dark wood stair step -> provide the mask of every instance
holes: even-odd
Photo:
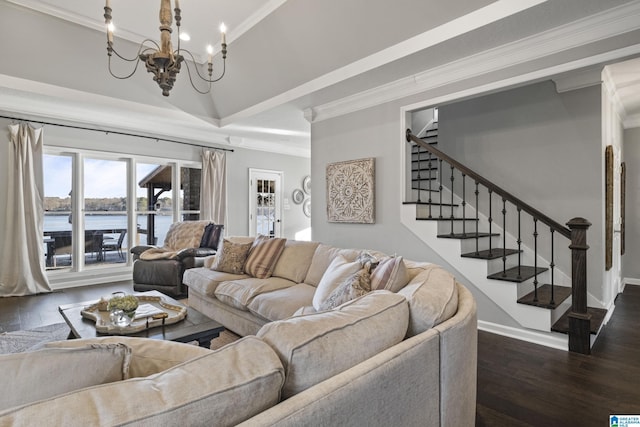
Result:
[[[515,266],[517,267],[510,268],[504,271],[500,271],[490,275],[486,277],[490,279],[506,281],[520,283],[525,281],[549,269],[540,267],[536,268],[532,266]]]
[[[480,220],[479,219],[473,218],[459,218],[455,217],[455,218],[446,217],[442,216],[444,217],[421,218],[417,217],[416,220],[425,221],[446,221],[450,222],[453,221],[455,222],[470,221],[476,222]]]
[[[489,260],[502,258],[504,254],[505,255],[511,255],[523,252],[516,249],[508,249],[504,250],[503,248],[492,248],[491,250],[487,249],[476,252],[475,251],[467,253],[460,255],[463,257]]]
[[[535,290],[517,300],[518,303],[549,309],[554,309],[564,301],[571,295],[571,288],[564,286],[553,286],[554,302],[551,304],[551,291],[552,287],[549,283],[538,287],[537,296],[537,301],[534,302]]]
[[[444,203],[433,202],[423,201],[417,202],[419,201],[413,201],[409,202],[401,202],[406,205],[408,204],[412,204],[420,206],[426,205],[425,206],[431,205],[432,206],[453,207],[457,207],[459,206],[458,204]]]
[[[596,334],[602,324],[607,313],[607,310],[598,308],[591,307],[587,307],[587,312],[591,315],[590,324],[590,333],[594,335]],[[568,333],[569,329],[569,314],[572,309],[568,309],[558,320],[552,327],[551,330],[555,332]]]
[[[501,236],[497,233],[486,233],[482,232],[478,233],[472,232],[468,232],[466,233],[455,233],[441,234],[436,236],[439,238],[462,239],[468,239],[488,237],[495,236]]]

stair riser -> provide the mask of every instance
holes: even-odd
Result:
[[[463,231],[467,233],[476,233],[476,221],[473,219],[466,219],[465,221],[459,220],[454,220],[452,225],[452,221],[447,219],[438,221],[438,234],[462,233]],[[478,232],[482,233],[484,232],[488,232],[488,229],[478,223]]]

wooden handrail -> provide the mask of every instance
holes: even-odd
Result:
[[[565,237],[571,240],[571,230],[546,215],[508,192],[446,154],[421,140],[411,133],[411,129],[406,129],[406,138],[407,142],[413,142],[425,149],[437,157],[447,162],[463,173],[502,197],[502,198],[531,215],[533,217],[545,224]]]

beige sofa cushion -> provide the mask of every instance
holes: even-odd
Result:
[[[450,318],[457,312],[458,296],[456,281],[453,275],[438,265],[432,264],[423,267],[423,271],[413,278],[410,283],[397,293],[406,297],[409,303],[410,319],[407,335],[414,336],[431,328]]]
[[[296,284],[289,280],[277,277],[271,277],[267,279],[249,278],[227,281],[219,284],[215,291],[215,297],[222,302],[232,307],[247,311],[247,307],[254,297],[261,294],[274,291],[280,289],[288,288]]]
[[[47,348],[31,352],[0,355],[0,368],[3,391],[0,395],[0,410],[6,409],[59,395],[91,386],[123,380],[127,378],[131,354],[131,349],[123,344],[96,344],[75,348]]]
[[[363,268],[359,261],[349,261],[342,255],[340,254],[332,260],[317,286],[312,302],[312,304],[316,310],[321,310],[321,307],[335,289],[357,272]]]
[[[215,290],[221,282],[250,278],[245,274],[234,274],[216,271],[205,267],[201,268],[194,268],[185,270],[183,278],[183,283],[191,289],[195,289],[200,293],[211,297],[215,297]]]
[[[285,247],[276,264],[273,272],[273,276],[285,278],[297,283],[302,283],[306,276],[315,252],[320,242],[287,240]]]
[[[282,238],[271,238],[267,236],[261,235],[254,240],[246,260],[243,271],[253,277],[260,278],[266,278],[271,277],[274,268],[285,247],[286,239]]]
[[[300,283],[287,288],[264,293],[256,296],[247,306],[250,312],[262,319],[269,321],[273,321],[285,319],[292,316],[300,307],[307,306],[311,304],[316,288],[303,283]]]
[[[323,244],[319,244],[315,251],[304,282],[313,286],[318,286],[323,276],[333,259],[339,254],[346,258],[350,262],[355,261],[360,253],[360,250],[350,249],[343,249]]]
[[[264,325],[257,334],[275,350],[285,367],[286,379],[282,392],[283,398],[287,398],[352,367],[403,340],[406,333],[408,322],[408,308],[406,298],[386,291],[376,291],[351,301],[333,310],[308,315],[298,316]]]
[[[165,371],[145,378],[133,378],[126,381],[98,386],[32,404],[17,410],[9,410],[0,414],[0,425],[24,426],[39,425],[133,425],[158,426],[181,425],[202,425],[233,426],[278,403],[284,379],[283,367],[277,356],[269,346],[255,337],[246,337],[220,349],[192,359]]]

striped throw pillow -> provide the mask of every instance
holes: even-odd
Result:
[[[371,290],[388,290],[392,292],[397,292],[401,289],[408,283],[409,279],[408,273],[402,256],[398,257],[389,257],[381,260],[377,267],[371,272]]]
[[[244,267],[244,271],[251,276],[262,279],[271,277],[276,264],[285,247],[286,239],[282,238],[270,238],[267,236],[260,235],[255,240],[250,250]]]

